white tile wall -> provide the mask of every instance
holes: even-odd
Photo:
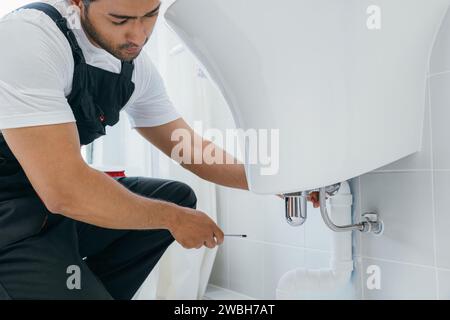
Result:
[[[352,213],[353,223],[358,222],[362,211],[360,198],[360,188],[361,190],[360,176],[349,181],[351,191],[353,196]],[[352,251],[354,257],[361,257],[361,233],[352,233]]]
[[[229,230],[228,225],[228,212],[226,190],[228,188],[222,187],[217,185],[216,190],[216,207],[218,212],[217,217],[217,224],[224,230],[222,231],[227,231]]]
[[[450,270],[446,269],[438,269],[438,294],[439,292],[438,298],[442,300],[450,300]]]
[[[385,233],[379,237],[357,233],[353,235],[353,249],[355,268],[349,288],[342,296],[367,299],[450,299],[450,211],[447,201],[450,194],[450,15],[449,13],[438,36],[432,55],[425,107],[422,148],[420,152],[350,181],[354,197],[353,220],[359,220],[362,212],[377,209],[385,223]],[[226,259],[218,258],[214,273],[226,272],[222,264],[228,264],[230,288],[253,297],[274,298],[276,284],[283,272],[300,267],[318,268],[327,266],[329,257],[329,232],[321,221],[319,212],[309,210],[309,218],[304,226],[294,231],[284,222],[282,204],[242,193],[237,196],[228,193],[219,195],[235,209],[228,209],[222,213],[228,215],[233,228],[251,230],[259,237],[244,241],[238,240],[231,244]],[[369,290],[367,286],[367,268],[370,264],[379,266],[381,273],[381,290]],[[241,216],[244,211],[249,217]]]
[[[265,208],[261,204],[265,203],[268,197],[257,195],[241,190],[235,190],[230,188],[226,188],[225,193],[227,216],[228,216],[227,229],[223,230],[225,233],[236,234],[247,234],[249,239],[262,241],[264,238],[264,227],[263,223],[266,212]],[[275,198],[273,195],[269,198]]]
[[[305,247],[308,248],[322,250],[330,250],[331,246],[330,247],[332,231],[324,224],[319,208],[314,209],[310,203],[308,203],[308,216],[306,221],[304,225],[305,239]]]
[[[448,88],[450,81],[450,73],[445,73],[434,76],[430,78],[430,99],[432,106],[431,114],[432,124],[431,122],[433,142],[432,140],[434,167],[435,170],[444,169],[450,169],[450,150],[448,142],[448,138],[450,133],[450,127],[447,120],[450,119],[450,110],[449,106],[450,102],[450,91]]]
[[[210,283],[223,288],[228,288],[229,286],[228,257],[227,253],[229,245],[228,246],[228,241],[224,241],[224,242],[218,249],[214,263],[214,267],[210,277],[209,282]]]
[[[448,12],[443,22],[432,53],[432,57],[430,63],[430,74],[434,75],[439,73],[446,72],[450,71],[450,17],[450,12]]]
[[[367,299],[399,299],[403,300],[408,299],[437,299],[436,269],[432,267],[423,267],[419,266],[373,259],[363,259],[363,283],[365,283],[370,275],[366,273],[368,266],[374,265],[379,267],[380,273],[380,289],[373,289],[369,290],[368,286],[364,285],[364,298]]]
[[[229,282],[231,290],[242,293],[248,296],[260,299],[264,298],[264,284],[262,280],[264,273],[264,252],[265,248],[264,244],[244,239],[234,238],[230,238],[226,240],[229,246]]]
[[[437,264],[438,267],[450,269],[450,252],[449,248],[450,240],[450,210],[448,206],[448,201],[450,193],[450,171],[448,172],[439,171],[434,173],[435,204],[436,212],[436,242]]]
[[[394,260],[425,265],[434,265],[432,196],[431,191],[431,171],[419,172],[374,173],[361,176],[361,200],[363,212],[372,211],[378,212],[385,225],[384,234],[380,237],[369,234],[362,234],[362,256]]]

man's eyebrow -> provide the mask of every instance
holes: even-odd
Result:
[[[140,17],[132,16],[121,15],[110,13],[109,14],[109,15],[115,18],[120,19],[136,19]],[[159,10],[161,6],[161,1],[158,6],[154,9],[143,16],[150,16],[156,14]]]

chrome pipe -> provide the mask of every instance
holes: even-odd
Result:
[[[304,191],[298,194],[285,195],[285,206],[286,220],[290,226],[301,226],[306,221],[307,215],[307,202],[308,192]]]
[[[362,232],[371,232],[377,234],[381,234],[383,231],[383,222],[378,219],[378,215],[375,213],[367,213],[363,215],[366,220],[356,224],[347,225],[339,226],[333,223],[330,218],[326,206],[326,195],[327,193],[326,188],[320,188],[319,193],[319,198],[321,215],[327,227],[336,232],[344,232],[356,230]]]

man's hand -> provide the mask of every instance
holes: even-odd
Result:
[[[312,202],[314,208],[316,208],[320,207],[319,196],[319,192],[312,192],[307,198],[308,201]],[[280,195],[276,195],[282,199],[286,198],[284,196],[279,194]]]
[[[179,212],[177,212],[176,217],[169,229],[169,230],[177,242],[181,244],[184,248],[189,249],[195,248],[198,249],[204,245],[211,249],[218,245],[222,244],[224,239],[224,234],[222,231],[210,217],[203,212],[189,208],[183,207],[179,207]]]

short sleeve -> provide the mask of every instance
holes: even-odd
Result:
[[[132,128],[143,127],[152,127],[165,124],[175,120],[181,117],[177,110],[176,110],[167,94],[162,78],[152,62],[145,52],[141,52],[141,57],[142,55],[140,74],[137,74],[137,81],[142,81],[142,88],[139,95],[133,103],[125,109],[129,119]]]
[[[39,18],[41,25],[17,18],[4,19],[0,21],[0,43],[4,44],[0,53],[0,129],[3,129],[75,122],[74,116],[65,96],[65,89],[68,81],[67,76],[73,64],[69,45],[64,43],[65,39],[57,28],[47,16]]]

